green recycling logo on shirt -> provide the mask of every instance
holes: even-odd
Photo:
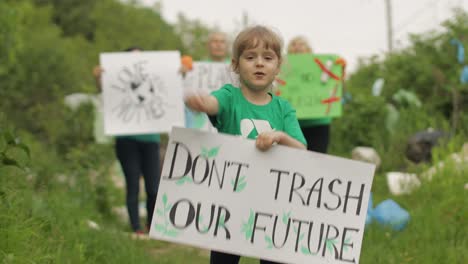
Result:
[[[265,132],[274,131],[270,124],[267,120],[247,119],[242,119],[240,123],[240,130],[242,137],[246,138],[255,139],[256,139],[259,134]]]

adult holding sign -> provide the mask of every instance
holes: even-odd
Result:
[[[130,224],[133,231],[137,234],[143,234],[147,232],[151,223],[155,204],[160,177],[160,134],[150,133],[148,134],[129,135],[121,136],[116,136],[115,141],[115,151],[125,177],[126,185],[126,203]],[[146,228],[142,229],[140,224],[138,204],[139,190],[139,179],[142,174],[145,184],[147,217]],[[104,70],[100,66],[96,66],[93,70],[93,74],[95,78],[98,90],[101,91],[101,77]],[[131,52],[139,52],[143,50],[138,47],[130,47],[124,51]]]
[[[214,117],[214,124],[219,132],[235,135],[240,135],[245,138],[255,139],[257,148],[264,151],[269,149],[275,144],[283,145],[306,150],[306,142],[299,126],[294,110],[287,101],[270,93],[272,83],[279,72],[282,59],[281,53],[282,47],[281,38],[271,30],[262,26],[254,26],[244,30],[236,37],[233,47],[233,53],[232,66],[234,70],[240,77],[240,88],[228,84],[208,95],[191,95],[186,98],[186,104],[193,110],[206,113]],[[241,256],[215,251],[211,251],[210,264],[238,263]],[[266,260],[261,260],[260,263],[276,263]]]
[[[333,118],[329,117],[323,117],[321,118],[308,118],[304,119],[300,118],[299,121],[302,131],[307,141],[308,145],[308,150],[314,151],[322,153],[327,153],[329,143],[330,135],[330,124]],[[312,50],[310,46],[304,37],[298,36],[291,40],[288,46],[288,54],[312,54]],[[329,77],[324,74],[325,80],[319,80],[322,82],[327,82],[326,77]],[[307,75],[302,77],[305,78],[310,77]],[[317,86],[319,83],[317,80]]]

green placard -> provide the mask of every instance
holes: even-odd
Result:
[[[288,56],[282,66],[280,75],[278,77],[278,87],[280,96],[288,100],[296,110],[298,119],[312,119],[332,117],[339,117],[342,113],[342,105],[341,101],[342,95],[342,81],[343,68],[337,61],[340,57],[336,55],[293,54]]]

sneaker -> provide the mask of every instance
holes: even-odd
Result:
[[[133,232],[135,233],[133,234],[140,235],[146,235],[146,232],[142,230],[137,230]]]
[[[149,238],[148,234],[141,230],[138,230],[131,233],[131,238],[137,240],[149,240]]]

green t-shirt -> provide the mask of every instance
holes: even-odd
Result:
[[[219,105],[219,110],[214,121],[214,124],[218,131],[223,133],[243,136],[244,138],[255,139],[260,133],[274,130],[278,131],[282,131],[307,146],[306,140],[303,135],[296,117],[296,112],[286,100],[271,94],[272,99],[267,105],[256,105],[251,103],[245,99],[240,89],[235,87],[230,84],[226,84],[220,89],[211,93],[218,101]]]

